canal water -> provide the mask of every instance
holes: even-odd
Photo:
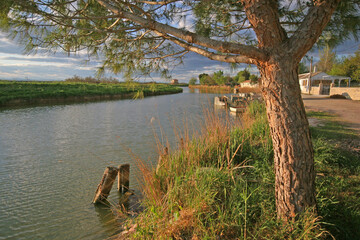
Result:
[[[149,166],[155,166],[158,155],[154,132],[164,144],[167,140],[172,146],[177,142],[173,129],[181,129],[185,124],[190,132],[198,130],[204,119],[204,109],[213,109],[213,99],[216,94],[201,94],[197,92],[190,92],[188,88],[184,88],[184,92],[180,94],[149,97],[141,100],[125,100],[71,104],[67,105],[40,106],[12,109],[0,109],[0,239],[103,239],[118,233],[120,224],[111,208],[94,206],[91,202],[98,184],[106,167],[127,163],[131,163],[130,187],[139,195],[141,178],[129,150],[140,158]],[[117,203],[118,196],[115,185],[110,197],[110,202]]]

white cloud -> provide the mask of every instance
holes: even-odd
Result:
[[[40,79],[38,80],[48,79],[61,80],[64,78],[56,74],[47,74],[41,73],[41,76],[38,75],[40,74],[31,71],[17,70],[13,72],[6,72],[0,71],[0,75],[2,79],[32,79]]]

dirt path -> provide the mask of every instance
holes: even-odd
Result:
[[[347,124],[351,128],[356,130],[360,133],[360,101],[356,101],[345,99],[331,99],[327,97],[314,95],[302,95],[306,110],[328,112],[337,115],[339,118],[339,120]]]

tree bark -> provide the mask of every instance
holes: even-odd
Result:
[[[298,80],[298,62],[294,61],[291,57],[283,54],[280,49],[277,53],[273,54],[271,60],[263,64],[259,64],[259,68],[262,76],[262,93],[266,104],[267,114],[273,142],[274,156],[274,169],[276,177],[275,184],[275,189],[277,212],[278,217],[286,221],[294,219],[298,213],[303,212],[307,207],[316,206],[315,191],[315,177],[313,153],[313,149],[309,129],[309,124],[305,112]]]

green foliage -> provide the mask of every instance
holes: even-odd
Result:
[[[189,81],[189,85],[195,85],[197,81],[198,80],[194,77],[192,77]]]
[[[259,79],[259,77],[255,75],[251,75],[250,78],[251,83],[253,84],[258,83]]]
[[[199,81],[201,85],[216,85],[216,83],[213,78],[209,75],[205,73],[201,74],[199,76]]]
[[[301,61],[299,64],[298,71],[299,74],[305,73],[309,72],[309,70],[305,63]]]
[[[232,87],[236,85],[237,83],[233,77],[229,76],[225,76],[225,85],[232,86]]]
[[[213,73],[212,78],[218,86],[219,85],[224,85],[225,83],[225,77],[223,73],[224,72],[220,70],[218,71]]]
[[[343,59],[334,65],[330,72],[331,75],[337,75],[351,77],[351,79],[355,81],[360,82],[360,47],[355,53],[355,55]]]
[[[251,74],[248,70],[248,69],[245,68],[244,70],[238,72],[236,76],[234,77],[234,81],[238,82],[236,83],[241,83],[247,80],[251,80],[251,81],[253,84],[258,82],[259,77],[256,75]]]
[[[224,75],[223,71],[219,70],[220,71],[215,72],[211,75],[206,74],[204,73],[199,75],[200,84],[203,85],[217,85],[222,86],[220,85],[234,86],[246,80],[251,80],[252,84],[258,83],[259,77],[256,75],[250,74],[250,73],[246,68],[245,70],[238,72],[238,74],[237,75],[233,77]]]
[[[320,71],[328,73],[330,72],[335,62],[336,58],[336,54],[334,53],[332,48],[331,48],[327,45],[321,50],[319,50],[319,56],[320,58],[316,65],[318,69],[318,71]]]
[[[354,38],[352,39],[358,40],[359,35],[358,35],[360,27],[360,19],[359,10],[360,4],[358,0],[347,0],[343,1],[340,1],[339,5],[336,10],[333,14],[331,20],[328,24],[324,30],[322,35],[319,39],[317,43],[320,46],[327,46],[334,47],[338,44],[348,39]]]
[[[236,76],[235,75],[235,80],[239,83],[241,83],[247,80],[249,80],[250,76],[250,72],[246,69],[243,70],[238,72]]]

